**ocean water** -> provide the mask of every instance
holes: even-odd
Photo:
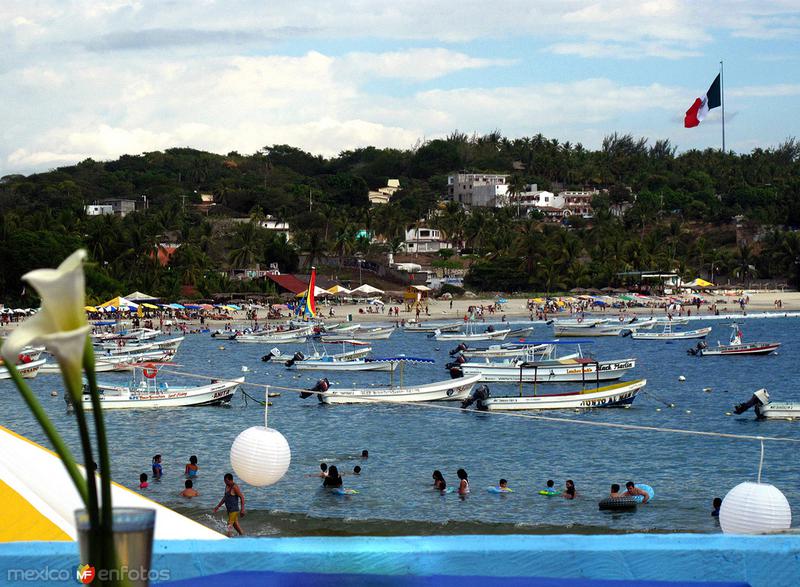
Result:
[[[576,425],[573,421],[607,422],[800,439],[800,422],[756,421],[752,410],[741,416],[726,416],[734,404],[747,400],[755,389],[766,387],[774,400],[800,400],[795,378],[800,348],[800,321],[793,319],[746,320],[745,340],[780,341],[779,353],[764,357],[691,357],[685,351],[697,341],[655,342],[603,337],[583,349],[602,359],[637,358],[637,367],[624,379],[647,378],[648,385],[629,409],[547,412],[569,422],[547,422],[505,415],[393,405],[325,405],[276,387],[309,388],[323,373],[287,371],[281,362],[262,363],[259,358],[272,347],[213,339],[207,334],[188,335],[175,359],[176,371],[220,377],[246,376],[247,382],[270,385],[282,395],[272,399],[268,423],[286,436],[292,451],[292,465],[283,480],[269,488],[255,488],[242,483],[248,513],[241,525],[251,535],[310,535],[508,533],[718,532],[720,527],[710,515],[711,501],[744,480],[756,480],[760,448],[758,442]],[[211,527],[224,530],[224,515],[210,513],[224,492],[223,474],[230,471],[229,448],[236,435],[247,427],[263,424],[263,407],[237,394],[231,406],[106,412],[115,481],[136,489],[140,472],[150,473],[151,456],[162,453],[164,473],[144,494]],[[375,356],[409,355],[436,359],[436,364],[407,366],[404,376],[407,383],[448,379],[444,366],[454,342],[436,342],[423,335],[397,332],[388,341],[371,341]],[[762,480],[778,486],[794,508],[800,507],[800,470],[797,444],[767,442]],[[613,482],[622,484],[629,479],[654,486],[657,498],[634,513],[601,513],[597,504]],[[39,375],[31,384],[69,443],[77,450],[78,440],[74,417],[66,411],[60,377]],[[46,441],[10,381],[0,381],[0,424],[46,445]],[[346,475],[345,486],[359,491],[353,496],[330,495],[315,476],[323,460],[349,474],[355,465],[363,467],[361,476]],[[457,487],[456,469],[467,469],[472,492],[465,499],[432,491],[431,471],[440,468],[450,486]],[[341,373],[328,376],[335,386],[388,384],[389,373]],[[190,455],[198,455],[200,471],[194,483],[201,496],[190,501],[179,497],[184,482],[183,471]],[[562,488],[566,479],[574,479],[580,497],[573,501],[537,495],[549,478]],[[714,326],[708,342],[727,341],[730,327],[720,322],[693,322],[691,327]],[[485,491],[503,477],[515,492],[502,496]],[[489,384],[493,395],[517,395],[518,385]],[[531,339],[551,339],[551,328],[538,322]],[[539,385],[538,393],[570,391],[576,385]],[[177,374],[158,376],[173,385],[195,381]],[[100,374],[100,380],[126,381],[128,374]],[[263,399],[263,388],[245,387],[248,394]],[[285,356],[306,345],[280,345]],[[363,448],[369,450],[369,459],[359,458]]]

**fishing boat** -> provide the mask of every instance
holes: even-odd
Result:
[[[239,386],[244,382],[244,377],[227,380],[213,380],[206,385],[194,386],[173,386],[166,383],[157,381],[158,367],[154,365],[146,365],[141,369],[137,369],[136,373],[142,373],[141,380],[136,374],[129,385],[98,383],[100,403],[103,409],[152,408],[199,406],[221,405],[230,402]],[[91,398],[85,385],[81,402],[85,409],[92,409]],[[66,393],[65,400],[70,401]]]
[[[279,330],[259,331],[248,334],[238,334],[234,340],[243,343],[278,344],[292,344],[305,342],[308,336],[312,334],[311,327],[306,326],[287,330]]]
[[[437,330],[441,332],[456,332],[461,328],[462,322],[441,323],[429,322],[412,322],[414,321],[405,323],[404,331],[410,333],[422,333],[431,334],[436,332]]]
[[[320,403],[327,404],[370,403],[381,403],[385,402],[396,403],[435,401],[462,401],[468,397],[473,387],[480,379],[476,376],[453,380],[441,381],[432,383],[407,385],[391,386],[383,388],[331,388],[328,382],[323,389],[318,389],[319,384],[310,391],[317,392]]]
[[[705,338],[711,331],[713,327],[707,327],[691,330],[682,331],[673,329],[673,323],[665,322],[661,332],[641,332],[635,331],[630,334],[632,338],[638,340],[679,340]]]
[[[496,340],[504,340],[512,329],[495,330],[491,325],[483,332],[476,332],[470,323],[463,332],[449,332],[445,333],[438,330],[434,332],[433,338],[437,341],[444,341],[451,340],[471,342],[475,341]]]
[[[477,389],[474,396],[465,401],[463,407],[469,407],[473,401],[477,403],[477,409],[491,411],[532,410],[577,409],[618,407],[631,404],[640,390],[646,386],[646,379],[619,383],[603,387],[590,388],[568,393],[536,395],[511,397],[491,397],[488,390],[479,394]]]
[[[581,317],[577,318],[560,318],[547,321],[547,324],[554,327],[558,326],[582,328],[588,328],[599,324],[603,324],[609,322],[609,319],[605,318],[600,318]]]
[[[115,355],[132,354],[149,351],[160,350],[169,351],[172,355],[176,354],[185,337],[181,336],[161,341],[155,341],[143,343],[139,343],[127,344],[126,339],[119,339],[115,341],[103,342],[95,346],[106,355]]]
[[[329,357],[325,357],[319,360],[306,360],[295,363],[287,368],[299,370],[310,370],[344,372],[361,371],[377,371],[390,372],[396,370],[401,364],[408,363],[432,363],[432,360],[407,357],[402,355],[397,357],[375,357],[339,360]]]
[[[328,343],[331,345],[341,345],[341,351],[336,353],[330,353],[325,347],[320,351],[311,340],[305,355],[302,351],[295,352],[285,363],[285,367],[291,367],[296,363],[308,360],[313,361],[326,360],[341,361],[352,360],[362,358],[369,354],[372,350],[368,343],[355,340],[344,340],[334,343]],[[274,358],[280,357],[281,353],[279,349],[273,348],[268,354],[262,357],[262,361],[268,361]]]
[[[533,352],[541,352],[548,347],[546,344],[530,345],[519,343],[505,343],[480,347],[471,347],[465,343],[462,343],[450,351],[451,356],[460,355],[466,358],[501,358],[520,357]]]
[[[452,377],[479,375],[481,382],[525,382],[548,383],[600,381],[610,381],[619,379],[625,372],[634,368],[636,363],[634,358],[600,361],[593,358],[583,356],[580,344],[589,344],[591,341],[545,341],[551,348],[539,358],[532,360],[517,357],[498,362],[467,362],[451,367],[450,372]],[[577,344],[577,352],[558,357],[559,349],[570,344]],[[531,345],[542,344],[531,341]]]
[[[330,334],[325,333],[320,335],[321,342],[339,342],[352,339],[361,340],[384,340],[389,339],[395,330],[395,327],[389,326],[390,327],[360,328],[355,331],[348,331],[340,334],[336,333]]]
[[[102,332],[91,335],[94,340],[99,341],[119,340],[138,341],[150,340],[159,336],[163,333],[161,330],[146,328],[138,328],[119,332]]]
[[[42,367],[46,365],[47,359],[39,358],[35,360],[27,360],[21,359],[19,363],[15,365],[16,368],[21,377],[29,379],[34,378],[41,372]],[[0,380],[6,379],[10,379],[11,375],[7,368],[3,364],[2,358],[0,360]],[[20,355],[24,357],[28,355]]]
[[[139,364],[145,362],[160,362],[168,360],[172,355],[165,351],[156,350],[152,351],[127,355],[102,355],[95,352],[95,372],[112,372],[131,371]],[[56,374],[60,373],[60,368],[57,362],[45,364],[41,369],[41,374]]]
[[[752,407],[754,409],[757,419],[780,419],[791,420],[800,419],[800,402],[775,402],[771,401],[768,391],[764,388],[756,391],[748,401],[734,406],[734,412],[740,415]]]
[[[716,347],[708,347],[706,343],[702,342],[692,349],[688,349],[687,353],[692,355],[703,356],[736,355],[766,355],[772,353],[780,347],[781,343],[775,342],[744,342],[742,330],[737,323],[731,323],[732,330],[729,343],[725,344],[718,343]]]
[[[655,324],[655,320],[649,320],[640,322],[606,322],[596,323],[592,326],[560,325],[556,323],[553,324],[554,334],[557,337],[589,337],[612,336],[619,336],[628,332],[634,332],[638,330],[651,327]]]

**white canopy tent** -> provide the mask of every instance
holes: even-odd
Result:
[[[139,291],[138,290],[123,297],[132,302],[137,302],[158,301],[160,298],[155,297]]]
[[[354,289],[350,292],[354,294],[369,295],[376,295],[385,293],[384,291],[374,287],[367,284],[364,284]]]

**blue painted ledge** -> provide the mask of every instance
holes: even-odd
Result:
[[[679,581],[742,581],[757,587],[792,587],[800,585],[800,535],[734,536],[718,534],[631,534],[627,535],[557,535],[311,538],[249,538],[220,541],[158,541],[154,547],[153,568],[162,580],[179,580],[234,571],[267,571],[309,573],[397,575],[466,575]],[[70,570],[70,584],[75,585],[74,573],[78,562],[76,544],[61,542],[0,544],[0,585],[31,585],[30,580],[14,581],[13,569]]]

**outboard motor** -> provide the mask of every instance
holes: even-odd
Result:
[[[761,412],[761,408],[769,403],[769,395],[766,389],[763,388],[756,391],[748,401],[739,404],[734,407],[734,413],[738,415],[743,413],[752,407],[755,411],[758,418],[762,417]]]
[[[261,360],[265,362],[269,362],[272,358],[276,358],[281,356],[281,352],[277,347],[273,347],[266,355],[262,356]]]
[[[493,325],[489,325],[486,330],[487,333],[491,333],[495,332],[495,329]]]
[[[462,342],[456,347],[450,351],[449,352],[449,356],[454,356],[459,353],[468,350],[468,346],[464,343]]]
[[[325,392],[329,389],[330,385],[329,381],[326,377],[322,379],[318,380],[314,387],[313,387],[307,392],[300,392],[300,398],[305,399],[316,394],[311,392]]]
[[[305,357],[303,353],[299,351],[298,351],[292,356],[293,357],[285,362],[285,366],[288,368],[292,367],[295,363],[296,362],[304,360]]]
[[[706,349],[708,345],[706,342],[701,340],[697,344],[696,346],[687,350],[687,354],[694,356],[700,355],[702,350]]]
[[[490,397],[490,391],[487,385],[481,385],[473,391],[471,395],[462,402],[461,407],[462,409],[466,409],[474,403],[476,403],[476,408],[480,411],[486,411],[488,408],[484,402]]]
[[[445,367],[447,370],[451,370],[458,367],[460,372],[460,366],[467,361],[463,355],[457,355],[453,361],[446,364]]]
[[[458,360],[449,364],[448,368],[451,379],[455,379],[463,377],[463,371]],[[460,362],[464,362],[465,360],[462,355],[457,358],[462,360]]]

